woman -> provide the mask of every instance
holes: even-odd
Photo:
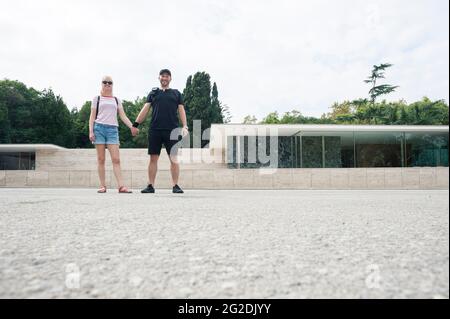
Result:
[[[105,168],[105,149],[108,148],[113,165],[113,169],[117,182],[119,193],[132,193],[123,185],[123,181],[120,164],[119,145],[119,139],[117,113],[123,122],[130,128],[133,136],[137,135],[139,130],[133,127],[131,122],[124,112],[121,100],[113,96],[113,79],[109,76],[105,76],[102,81],[101,95],[94,98],[92,102],[91,111],[89,122],[89,138],[96,147],[98,166],[98,172],[101,186],[97,193],[106,193]]]

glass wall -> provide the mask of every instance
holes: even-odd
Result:
[[[9,152],[7,153],[0,153],[0,170],[35,170],[35,153],[24,152],[16,153]]]
[[[260,161],[259,149],[265,145],[265,154],[277,158],[277,167],[282,168],[346,168],[359,167],[363,168],[376,167],[392,167],[443,166],[448,167],[448,142],[449,136],[447,132],[432,133],[414,132],[356,132],[303,132],[293,136],[271,137],[258,137],[236,136],[228,138],[228,164],[230,168],[256,168],[269,166]],[[275,143],[269,141],[275,138]]]
[[[400,133],[372,132],[355,132],[355,145],[356,167],[402,167],[404,162],[403,145],[403,133],[399,132]]]
[[[292,163],[294,154],[293,149],[293,140],[291,137],[249,136],[229,136],[227,139],[227,164],[229,168],[254,168],[269,167],[288,168],[292,167]]]
[[[322,136],[315,136],[314,133],[310,133],[301,136],[301,153],[296,155],[301,155],[301,167],[306,168],[323,168],[323,158],[324,152],[322,142]]]
[[[442,133],[409,132],[405,134],[405,142],[406,164],[407,167],[428,166],[442,166],[449,167],[448,152],[449,151],[448,144],[448,134]]]
[[[323,140],[325,153],[324,156],[324,167],[329,168],[345,168],[354,167],[355,163],[354,152],[354,136],[353,132],[342,132],[338,133],[323,133],[324,142]]]
[[[321,168],[326,167],[331,168],[350,167],[354,167],[354,138],[352,132],[306,132],[294,137],[294,168]]]

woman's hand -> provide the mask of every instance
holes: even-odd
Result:
[[[90,132],[89,135],[89,139],[91,142],[95,142],[95,134],[92,132]]]
[[[135,127],[131,127],[130,129],[131,129],[132,136],[134,137],[138,135],[139,133],[139,129]]]

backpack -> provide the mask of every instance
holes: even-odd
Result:
[[[97,97],[96,113],[96,119],[97,119],[99,111],[99,108],[100,96]],[[118,108],[118,101],[117,97],[114,97],[114,98],[116,102]]]

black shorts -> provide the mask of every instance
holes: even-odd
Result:
[[[179,145],[175,145],[182,139],[179,133],[179,129],[177,129],[176,134],[177,132],[176,139],[172,140],[171,137],[172,130],[150,130],[148,136],[148,155],[160,155],[161,149],[163,144],[164,144],[167,154],[170,155],[173,148],[174,155],[177,155]]]

